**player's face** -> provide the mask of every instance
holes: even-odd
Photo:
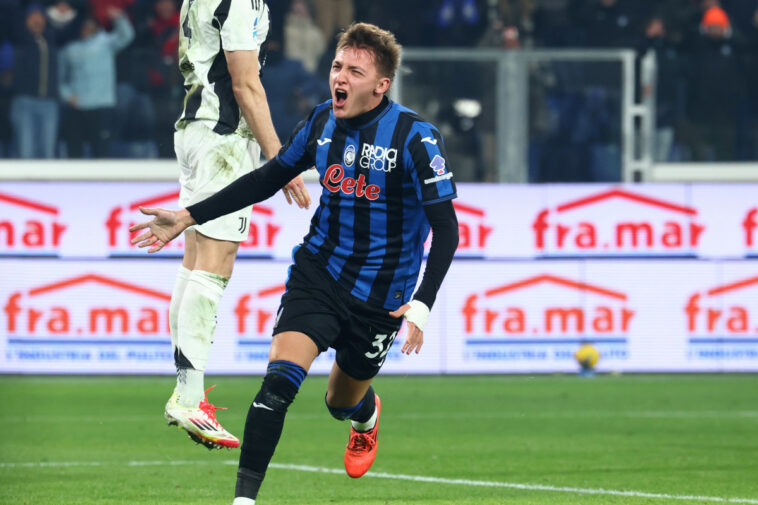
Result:
[[[380,103],[384,94],[389,87],[390,79],[382,76],[377,72],[372,53],[365,49],[346,47],[337,53],[332,64],[329,80],[333,103],[333,114],[339,118],[352,118],[372,109]]]

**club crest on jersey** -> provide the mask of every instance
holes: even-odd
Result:
[[[356,149],[354,145],[350,144],[346,148],[343,154],[343,161],[345,166],[348,167],[352,166],[354,164],[356,155]]]
[[[371,145],[367,144],[363,144],[361,148],[361,157],[359,161],[360,168],[389,172],[396,166],[397,158],[397,149]]]

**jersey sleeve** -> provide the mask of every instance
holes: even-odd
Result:
[[[219,19],[222,23],[220,34],[223,49],[228,51],[245,50],[252,50],[259,51],[268,34],[269,26],[269,17],[268,8],[263,0],[229,0],[228,12],[225,20]]]
[[[317,109],[314,109],[308,118],[300,122],[293,131],[287,142],[283,146],[275,158],[283,165],[289,167],[295,167],[304,170],[309,168],[314,165],[314,160],[308,148],[313,124]]]
[[[438,130],[428,123],[418,123],[411,131],[408,138],[404,155],[406,164],[410,169],[411,177],[414,181],[418,198],[424,205],[452,199],[456,197],[456,189],[452,173],[448,164],[443,139]]]

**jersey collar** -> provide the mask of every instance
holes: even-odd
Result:
[[[364,113],[354,117],[346,119],[337,119],[337,123],[346,128],[354,130],[360,129],[370,125],[391,107],[391,102],[385,95],[378,106]]]

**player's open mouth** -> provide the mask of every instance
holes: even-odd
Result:
[[[339,107],[344,106],[347,98],[347,92],[341,89],[336,89],[334,93],[334,104]]]

